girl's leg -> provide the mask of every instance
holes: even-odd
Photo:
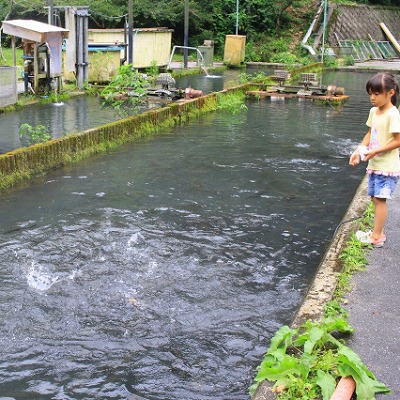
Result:
[[[372,198],[374,205],[374,214],[375,212],[374,221],[374,227],[371,235],[371,239],[375,240],[379,240],[384,234],[384,227],[387,216],[387,206],[385,198],[380,198],[374,197]]]

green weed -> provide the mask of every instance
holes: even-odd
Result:
[[[102,106],[111,107],[122,117],[126,117],[135,113],[138,109],[138,107],[146,93],[146,87],[149,85],[144,76],[136,71],[131,65],[123,65],[118,70],[117,75],[113,77],[109,85],[108,85],[102,90],[100,95],[103,99]]]
[[[241,91],[241,92],[223,94],[217,93],[217,109],[221,110],[228,111],[233,114],[237,114],[242,111],[247,110],[247,106],[245,104],[245,93]]]
[[[26,123],[21,126],[19,131],[20,139],[21,143],[27,146],[39,143],[44,143],[52,138],[49,132],[47,127],[43,125],[32,126]]]
[[[369,248],[357,240],[355,234],[351,234],[339,257],[343,266],[334,295],[334,299],[326,305],[323,319],[319,322],[314,322],[309,320],[297,329],[293,329],[288,326],[281,327],[271,340],[271,344],[258,369],[254,384],[250,387],[250,394],[254,393],[260,383],[267,380],[275,383],[273,387],[279,400],[306,399],[318,399],[329,400],[336,387],[338,381],[341,377],[352,376],[356,383],[356,394],[358,400],[367,400],[375,398],[375,393],[390,393],[390,389],[385,385],[377,380],[364,364],[356,353],[344,344],[343,338],[354,331],[347,321],[348,313],[339,303],[350,288],[350,282],[354,273],[363,269],[368,261],[366,255]],[[359,225],[365,229],[371,227],[373,220],[373,206],[370,202]]]
[[[250,389],[250,394],[254,393],[260,383],[265,380],[275,382],[273,389],[279,393],[277,397],[281,400],[304,399],[304,400],[317,399],[329,400],[335,389],[337,381],[343,376],[352,376],[356,383],[357,400],[366,400],[375,398],[375,393],[387,393],[391,391],[382,383],[377,381],[376,379],[353,350],[343,344],[337,337],[343,337],[353,332],[345,317],[340,314],[325,316],[321,322],[306,321],[299,329],[292,329],[287,326],[282,326],[271,340],[271,344],[259,367],[255,382]]]

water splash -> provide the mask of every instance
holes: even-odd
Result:
[[[55,283],[59,281],[59,276],[50,274],[51,273],[44,272],[42,266],[35,266],[34,260],[30,269],[27,275],[27,282],[29,286],[37,290],[44,292],[51,288]]]

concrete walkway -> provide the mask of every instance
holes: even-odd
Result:
[[[378,380],[386,384],[393,392],[389,395],[377,394],[376,399],[400,400],[400,289],[400,185],[398,185],[393,199],[388,202],[388,216],[385,229],[387,240],[383,248],[373,249],[368,255],[368,265],[365,271],[357,273],[352,280],[352,289],[348,296],[348,303],[346,307],[350,314],[349,321],[355,331],[347,345],[355,351]],[[353,68],[357,70],[384,71],[390,71],[394,73],[400,73],[400,60],[392,61],[370,61],[356,64]]]
[[[400,400],[400,267],[400,182],[396,189],[394,198],[388,202],[388,217],[385,229],[387,240],[384,247],[371,250],[368,254],[368,265],[364,271],[356,273],[353,278],[351,291],[347,296],[347,303],[346,307],[350,314],[349,322],[356,331],[346,343],[350,347],[358,354],[364,363],[376,377],[380,381],[386,384],[393,392],[389,395],[378,394],[375,399]],[[329,248],[322,261],[313,283],[304,301],[292,323],[293,326],[298,326],[309,318],[313,319],[319,317],[323,311],[323,306],[330,298],[336,285],[337,273],[337,260],[344,241],[350,232],[357,229],[358,223],[343,224],[333,239]],[[377,72],[389,71],[395,74],[400,74],[400,59],[390,61],[370,61],[347,67],[341,67],[340,70]],[[367,178],[360,183],[359,188],[343,220],[347,221],[361,215],[369,201],[367,194]],[[260,386],[252,400],[272,400],[276,398],[268,384]]]
[[[389,71],[393,73],[400,73],[400,59],[395,59],[391,60],[384,61],[380,60],[371,60],[363,62],[355,63],[355,66],[341,67],[338,69],[343,70],[347,70],[352,71],[350,70],[358,71],[362,70],[365,71],[378,72],[382,72]]]
[[[386,227],[387,240],[383,248],[372,249],[368,256],[369,263],[365,271],[357,273],[352,280],[352,289],[348,297],[348,303],[346,307],[350,314],[349,322],[356,330],[348,344],[360,357],[377,379],[387,385],[393,392],[389,395],[377,395],[376,399],[400,400],[400,296],[399,292],[400,284],[400,185],[396,189],[394,198],[388,202],[388,216]]]

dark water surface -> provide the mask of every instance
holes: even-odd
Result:
[[[38,125],[43,125],[47,127],[53,139],[82,131],[117,120],[122,117],[110,108],[101,107],[102,100],[98,97],[88,96],[80,96],[78,97],[72,97],[66,101],[55,104],[35,104],[14,112],[9,112],[0,114],[0,154],[17,149],[22,146],[19,136],[20,127],[24,124],[28,124],[34,127]],[[178,82],[177,88],[182,88],[191,87],[195,89],[201,89],[205,95],[213,91],[217,91],[237,85],[241,71],[235,70],[222,71],[217,75],[206,76],[205,74],[181,78]],[[147,105],[141,106],[139,112],[145,111],[150,108],[163,106],[154,95],[152,101]]]
[[[2,268],[0,287],[0,395],[23,399],[112,399],[237,400],[248,399],[248,388],[271,337],[278,327],[291,321],[305,294],[335,228],[342,218],[363,175],[362,168],[350,169],[347,156],[365,132],[369,105],[364,86],[369,76],[359,73],[324,75],[325,81],[345,87],[352,99],[341,109],[302,100],[273,99],[247,103],[248,111],[237,115],[214,113],[153,138],[139,141],[112,152],[54,172],[25,186],[1,193],[0,218],[1,222],[0,253]]]
[[[107,123],[120,118],[113,110],[101,108],[101,103],[99,98],[87,96],[81,96],[72,98],[59,105],[53,104],[47,104],[45,105],[37,104],[25,107],[21,110],[13,112],[4,113],[0,115],[0,153],[6,153],[22,146],[19,137],[19,130],[22,125],[26,123],[34,127],[38,125],[43,125],[47,127],[53,138],[61,137],[65,135],[74,133]]]

